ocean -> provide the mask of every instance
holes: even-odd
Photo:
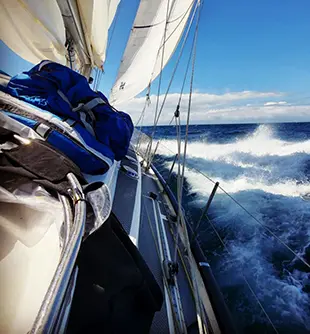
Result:
[[[214,184],[202,174],[217,182],[235,200],[233,200],[219,188],[208,212],[208,219],[204,219],[200,225],[198,238],[226,300],[239,333],[275,333],[270,321],[279,333],[288,334],[299,334],[310,333],[310,269],[280,242],[282,241],[304,260],[310,263],[310,202],[301,197],[310,192],[310,123],[283,123],[278,124],[206,125],[193,125],[189,127],[189,139],[184,188],[183,203],[187,217],[193,225],[197,222]],[[176,129],[172,126],[162,126],[157,128],[155,137],[160,143],[154,162],[166,178],[174,160],[172,152],[176,152]],[[172,188],[176,190],[176,179],[172,176],[170,183]],[[257,219],[259,223],[235,202],[239,203]],[[146,127],[142,130],[147,133],[151,133],[151,128]],[[182,127],[183,134],[186,127]]]

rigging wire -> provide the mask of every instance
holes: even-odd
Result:
[[[199,2],[197,2],[194,10],[193,11],[191,19],[188,25],[188,27],[182,43],[180,51],[174,68],[171,77],[163,100],[161,106],[158,116],[154,125],[156,127],[158,123],[166,101],[168,95],[173,81],[184,50],[184,48],[188,39],[189,33],[197,10],[199,5]],[[187,69],[184,76],[186,78],[188,72],[188,68],[190,63],[190,57],[189,59]],[[180,94],[183,94],[184,87],[185,83],[185,79],[183,82],[182,89]],[[177,104],[180,104],[180,100],[179,98],[179,103]],[[191,5],[188,10],[190,9],[192,5]]]
[[[94,70],[95,71],[95,75],[93,83],[93,88],[95,91],[96,84],[98,77],[98,72],[96,67]]]
[[[174,29],[170,34],[159,48],[158,52],[157,53],[156,60],[159,56],[159,54],[161,49],[167,42],[175,32],[180,25],[182,23],[186,16],[188,12],[192,7],[192,6],[196,0],[193,0],[192,2],[184,13],[184,14],[179,16],[176,20],[177,20],[181,17],[182,17],[180,21],[179,21],[177,25]],[[154,70],[155,72],[156,62],[153,67],[153,68],[149,84],[150,86],[153,80]],[[168,24],[174,22],[172,21],[168,21]]]
[[[265,315],[272,327],[276,334],[277,333],[278,334],[278,330],[276,328],[267,312],[250,284],[248,280],[243,273],[244,272],[240,272],[242,276],[243,279],[254,297],[256,301]],[[207,215],[205,215],[209,223],[212,228],[228,254],[231,255],[231,254],[226,244],[219,234],[214,225]]]
[[[262,227],[266,230],[279,242],[287,249],[298,259],[309,268],[310,268],[310,264],[299,255],[288,245],[277,236],[270,228],[266,226],[261,222],[250,212],[240,203],[231,195],[220,185],[217,187],[220,189],[233,201],[242,209],[254,220]],[[195,168],[196,171],[205,177],[211,182],[215,184],[216,182],[209,177],[204,173],[196,169]]]
[[[140,122],[142,120],[140,128],[140,132],[141,131],[143,124],[144,115],[147,107],[149,106],[151,102],[150,100],[150,96],[151,82],[150,82],[147,88],[146,98],[145,101],[144,106],[141,113],[139,118],[138,121],[137,121],[135,126],[139,126],[138,125]]]
[[[171,120],[168,125],[169,127],[171,125],[175,117],[174,115],[173,115]]]
[[[190,30],[195,13],[197,9],[198,4],[196,4],[195,12],[194,13],[190,22],[181,47],[181,51],[179,53],[178,59],[174,68],[173,73],[170,79],[170,81],[168,85],[163,102],[162,102],[159,114],[161,114],[163,108],[168,94],[173,80],[179,63],[181,58],[186,41],[188,37],[189,30]],[[177,18],[178,19],[182,16],[181,20],[179,22],[175,28],[166,39],[160,47],[158,51],[156,59],[158,58],[160,51],[177,29],[183,21],[185,18],[187,14],[191,9],[193,5],[196,0],[193,0],[189,7],[187,9],[184,14]],[[153,75],[155,70],[156,62],[155,62],[148,87],[148,91],[146,95],[146,100],[145,105],[138,120],[136,124],[136,126],[139,124],[140,120],[144,118],[144,114],[146,109],[146,103],[150,104],[150,92]],[[154,129],[158,123],[159,117],[158,118],[155,125],[155,116],[154,119]],[[170,123],[169,126],[172,122],[172,119]],[[151,135],[152,139],[153,135]],[[171,20],[170,22],[167,23],[171,23]],[[159,94],[156,95],[159,96]],[[143,113],[143,118],[142,116]]]
[[[161,46],[159,47],[156,59],[153,70],[153,72],[162,46],[160,69],[159,78],[156,103],[154,118],[154,126],[155,128],[155,123],[156,121],[159,103],[160,94],[162,78],[162,72],[163,68],[164,58],[166,39],[167,27],[170,15],[175,2],[175,0],[174,1],[171,7],[170,14],[169,12],[170,4],[170,0],[167,0],[166,18],[164,32],[162,41],[163,41]],[[151,159],[152,153],[151,155],[153,139],[153,134],[150,139],[150,141],[146,154],[147,167],[146,168],[148,169],[151,163]],[[151,78],[149,85],[150,87],[151,82]]]
[[[155,134],[156,128],[157,124],[158,126],[159,119],[161,115],[168,95],[173,81],[181,59],[183,54],[184,48],[188,39],[189,33],[191,29],[194,18],[199,5],[199,1],[197,1],[195,8],[193,11],[191,19],[188,25],[187,30],[182,43],[177,60],[175,65],[167,88],[159,111],[157,117],[156,116],[156,112],[155,114],[154,123],[152,133],[150,137],[151,137],[151,141],[150,150],[151,150],[153,138]],[[190,63],[190,58],[191,60],[190,56],[188,62],[187,70],[185,74],[183,83],[182,88],[182,94],[183,92],[189,65]],[[192,8],[194,1],[193,1],[186,12],[185,13],[182,19],[183,20],[187,13],[190,8]],[[157,102],[159,99],[159,92],[157,95]],[[169,125],[172,123],[174,117],[173,117]],[[192,51],[193,46],[192,44],[191,49]],[[179,98],[179,105],[181,100]],[[150,160],[149,164],[149,166],[151,162]],[[149,86],[150,88],[150,83]]]
[[[184,180],[185,167],[186,163],[186,158],[188,138],[189,125],[191,110],[192,101],[193,85],[195,70],[196,57],[197,47],[198,29],[201,16],[202,6],[203,8],[203,2],[198,1],[199,5],[195,30],[193,41],[193,44],[191,52],[191,59],[192,63],[191,74],[190,85],[188,105],[187,116],[185,135],[185,140],[183,153],[182,164],[182,175],[181,173],[179,192],[180,192],[178,200],[179,211],[178,214],[178,223],[180,222],[180,218],[182,213],[182,191]],[[177,240],[175,248],[174,258],[176,262],[177,255],[178,239],[179,239],[177,234]],[[180,130],[181,132],[180,120],[179,121],[179,128],[180,126],[179,135],[179,146],[181,146],[181,139]],[[178,159],[180,162],[180,154]],[[183,82],[184,86],[186,84]],[[181,102],[181,95],[180,100]]]
[[[156,105],[154,119],[154,126],[157,118],[157,115],[159,103],[159,99],[161,87],[162,78],[162,74],[164,59],[165,47],[166,43],[166,39],[167,29],[169,18],[169,10],[170,0],[167,0],[167,4],[166,19],[164,33],[163,38],[163,42],[161,56],[161,63],[159,81],[157,95]],[[170,13],[171,15],[171,10]],[[160,46],[160,48],[159,51],[161,48]]]

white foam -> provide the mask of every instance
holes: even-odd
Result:
[[[310,140],[295,142],[285,141],[275,138],[271,126],[261,125],[252,135],[232,143],[221,144],[204,141],[190,142],[188,146],[187,163],[196,169],[187,169],[185,175],[190,187],[190,192],[196,193],[192,204],[199,207],[203,206],[211,192],[214,184],[196,170],[199,170],[216,181],[235,198],[261,222],[273,230],[281,240],[287,243],[295,242],[295,250],[302,255],[304,251],[304,246],[310,243],[310,231],[307,217],[310,217],[310,205],[298,197],[310,191],[310,183],[303,168],[307,168],[310,152]],[[270,259],[273,252],[283,251],[283,246],[274,239],[262,237],[261,232],[261,227],[219,189],[211,207],[215,226],[220,230],[224,229],[230,251],[230,256],[222,256],[216,272],[222,272],[222,285],[229,284],[236,286],[244,283],[241,276],[237,274],[235,264],[251,282],[255,291],[272,319],[279,324],[292,323],[303,324],[308,331],[310,327],[310,315],[308,309],[310,301],[309,295],[302,289],[307,283],[307,273],[296,270],[286,273],[280,277]],[[177,145],[175,140],[162,140],[164,147],[160,147],[158,152],[166,157],[171,156],[171,151],[176,152]],[[171,168],[172,160],[166,162],[166,167]],[[246,303],[238,306],[241,310]],[[255,314],[256,320],[261,316]]]
[[[302,142],[290,142],[284,141],[274,138],[272,128],[268,125],[260,125],[254,134],[245,138],[232,143],[220,144],[208,143],[205,139],[204,141],[192,142],[188,144],[188,156],[192,158],[201,158],[211,160],[224,160],[228,157],[231,162],[235,153],[246,153],[260,157],[269,155],[274,156],[285,156],[295,154],[299,152],[302,153],[310,154],[310,139]],[[161,143],[171,151],[176,152],[177,148],[176,140],[161,140]],[[172,154],[163,149],[161,153],[169,155]],[[182,150],[183,152],[184,142],[182,142]]]
[[[261,190],[271,194],[296,197],[309,192],[310,184],[300,170],[305,160],[309,160],[310,148],[310,140],[299,142],[288,142],[273,138],[272,127],[265,125],[261,125],[251,136],[233,143],[223,144],[210,144],[206,142],[195,142],[189,143],[187,157],[188,165],[204,172],[215,181],[218,181],[225,190],[230,193],[236,193],[242,191]],[[204,195],[209,193],[213,186],[200,174],[194,171],[187,170],[186,175],[194,191]],[[164,140],[160,142],[165,146],[161,146],[158,152],[162,155],[171,156],[171,152],[176,149],[176,140]],[[169,169],[172,163],[167,163]],[[170,151],[164,148],[167,147]]]

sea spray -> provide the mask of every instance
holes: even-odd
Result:
[[[270,229],[304,259],[310,243],[310,204],[302,199],[302,195],[310,191],[310,124],[198,126],[191,126],[187,158],[185,207],[196,220],[214,185],[199,172],[204,173],[215,181],[219,181],[221,186],[258,219],[262,224]],[[209,210],[209,217],[226,245],[226,250],[217,237],[207,220],[201,226],[199,238],[227,300],[240,332],[249,333],[272,333],[272,329],[257,302],[258,298],[280,333],[310,333],[310,325],[309,270],[292,254],[223,192],[219,189]],[[164,127],[158,134],[160,145],[155,162],[159,163],[163,171],[169,170],[172,164],[171,153],[176,152],[177,144],[173,136],[176,129]],[[244,277],[250,283],[256,296],[254,298],[244,281]]]

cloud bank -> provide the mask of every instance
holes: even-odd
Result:
[[[191,124],[197,124],[201,123],[212,124],[239,123],[255,123],[278,122],[295,122],[310,121],[310,105],[300,105],[286,102],[282,98],[287,94],[274,92],[240,91],[242,92],[230,92],[222,94],[193,93],[192,97],[191,120]],[[129,113],[132,117],[134,122],[138,120],[145,103],[145,97],[139,97],[116,106],[119,110],[123,110]],[[168,94],[166,100],[160,119],[159,124],[164,125],[170,123],[179,100],[179,94]],[[143,124],[148,125],[153,124],[157,98],[154,94],[150,97],[151,103],[146,109]],[[184,94],[181,101],[180,113],[182,122],[185,122],[189,97],[189,94]],[[164,98],[164,94],[159,97],[159,110]]]

